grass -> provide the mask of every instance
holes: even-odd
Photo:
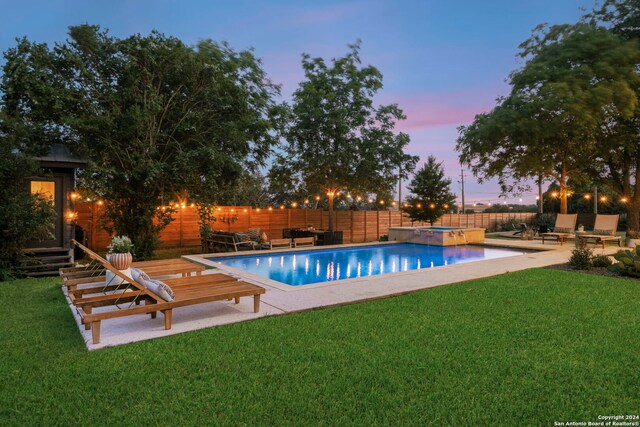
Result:
[[[637,414],[640,403],[640,285],[636,282],[555,270],[535,269],[437,288],[405,296],[224,326],[87,353],[55,279],[24,280],[0,284],[3,307],[0,328],[0,425],[80,424],[87,425],[195,425],[204,424],[227,425],[381,425],[553,425],[554,421],[596,420],[598,415]]]

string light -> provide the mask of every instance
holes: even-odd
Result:
[[[432,203],[428,206],[432,209],[433,209],[437,206],[433,203]]]
[[[356,199],[359,203],[362,199],[362,197],[361,196],[357,196],[357,199]]]
[[[309,204],[309,199],[305,199],[304,202],[304,204]]]
[[[628,199],[628,198],[623,196],[620,200],[622,203],[627,203]]]
[[[105,203],[101,200],[98,200],[97,203],[100,207],[101,206]]]
[[[600,199],[601,202],[605,202],[607,201],[607,197],[605,196],[601,196]]]
[[[274,209],[271,207],[269,207],[268,210],[271,211]]]
[[[296,208],[298,206],[297,202],[292,202],[291,206],[294,208]]]
[[[318,194],[315,198],[316,201],[319,201],[321,199],[319,195]]]
[[[584,199],[589,200],[591,199],[591,195],[587,193],[587,194],[584,195]]]
[[[280,207],[281,211],[283,209],[285,209],[285,207],[286,206],[282,205]]]
[[[71,194],[70,192],[70,196],[71,200],[75,201],[78,197],[79,196],[76,192],[72,192]]]
[[[448,210],[449,206],[448,204],[444,204],[443,206],[446,210],[447,208]]]
[[[422,204],[418,203],[416,207],[418,208],[422,208]]]

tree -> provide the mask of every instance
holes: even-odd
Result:
[[[345,57],[334,59],[330,66],[321,58],[311,58],[308,54],[303,55],[302,63],[306,77],[294,94],[283,152],[275,162],[279,177],[286,173],[289,182],[297,182],[310,194],[326,194],[328,199],[329,219],[329,229],[333,229],[334,199],[341,193],[349,193],[354,197],[371,193],[390,192],[400,176],[404,177],[415,168],[417,157],[405,154],[403,150],[409,142],[409,136],[404,133],[394,134],[395,123],[406,117],[396,104],[374,107],[372,98],[382,87],[382,75],[374,66],[360,66],[359,43],[350,46],[350,51]]]
[[[470,166],[473,172],[480,180],[497,177],[505,192],[522,189],[521,185],[529,178],[552,178],[558,181],[562,212],[567,213],[568,177],[583,176],[598,156],[598,133],[609,118],[616,115],[630,117],[637,103],[634,88],[639,80],[635,70],[640,54],[637,44],[624,40],[603,27],[583,23],[571,26],[539,27],[532,37],[521,45],[521,57],[527,60],[523,68],[513,73],[510,78],[512,89],[508,97],[499,99],[498,105],[489,113],[478,115],[470,126],[460,128],[457,148],[460,153],[461,162]]]
[[[205,40],[192,47],[186,46],[178,39],[154,32],[146,36],[134,35],[124,39],[116,39],[96,26],[82,25],[70,28],[68,40],[52,49],[23,39],[6,54],[4,84],[7,111],[27,132],[23,132],[29,139],[40,136],[67,144],[74,153],[89,160],[89,165],[80,175],[83,185],[104,200],[107,216],[117,233],[130,236],[134,242],[138,258],[149,258],[157,242],[159,231],[171,221],[171,209],[160,209],[165,204],[187,200],[211,204],[247,170],[263,164],[277,138],[275,127],[278,108],[272,99],[280,90],[266,78],[259,62],[250,51],[236,52],[227,45]]]
[[[54,227],[56,212],[50,200],[29,192],[26,185],[28,176],[37,175],[39,168],[37,162],[32,159],[30,155],[43,153],[33,147],[17,146],[15,135],[6,134],[7,119],[0,113],[0,201],[0,266],[0,281],[10,278],[15,274],[20,262],[24,257],[23,249],[28,241],[32,239],[43,239],[48,237]]]
[[[632,116],[614,115],[601,127],[599,137],[602,143],[599,147],[598,161],[593,164],[589,171],[599,185],[609,188],[617,199],[626,209],[628,230],[637,232],[640,228],[640,170],[640,108],[636,108]],[[602,24],[624,39],[637,44],[640,40],[640,0],[605,0],[600,7],[583,18],[593,24]],[[640,87],[637,83],[633,86],[637,96],[640,91]]]
[[[456,196],[450,192],[451,179],[445,177],[442,162],[438,163],[435,157],[430,155],[424,165],[415,174],[408,188],[410,194],[406,200],[408,206],[402,208],[403,211],[407,213],[412,221],[428,221],[432,225],[444,214],[448,212],[455,202]]]

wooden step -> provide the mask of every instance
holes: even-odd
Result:
[[[22,270],[42,270],[46,269],[51,270],[55,270],[56,274],[58,274],[58,269],[68,267],[74,265],[70,261],[68,262],[48,263],[28,265],[24,265],[19,268]]]
[[[33,248],[25,249],[25,253],[30,254],[51,253],[68,253],[69,249],[68,248],[58,247],[52,247],[48,248]]]

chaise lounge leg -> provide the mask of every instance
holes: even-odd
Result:
[[[164,311],[165,321],[165,330],[169,330],[171,329],[172,309],[168,309]]]
[[[92,321],[91,324],[92,336],[93,344],[98,344],[100,340],[100,329],[101,323],[98,319],[98,321]]]
[[[235,304],[239,304],[240,302],[240,297],[235,297]]]
[[[256,294],[255,296],[254,294],[254,313],[258,313],[259,312],[260,304],[260,294]]]
[[[88,306],[84,308],[85,313],[87,314],[91,314],[92,312],[92,307]],[[83,325],[85,326],[85,330],[90,330],[91,328],[91,323],[89,322],[87,322]]]

